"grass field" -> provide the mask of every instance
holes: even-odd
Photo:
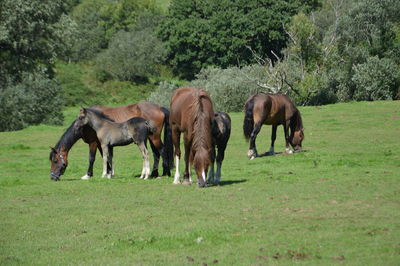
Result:
[[[78,179],[86,173],[88,149],[82,141],[76,144],[69,154],[69,166],[61,182],[50,181],[49,146],[53,146],[78,112],[78,107],[65,110],[66,122],[63,127],[35,126],[21,131],[0,133],[0,265],[19,264],[123,264],[162,265],[246,265],[283,264],[326,265],[338,264],[357,265],[399,265],[400,257],[400,102],[392,102],[364,102],[300,108],[305,126],[304,152],[295,155],[262,157],[247,161],[247,144],[242,136],[242,113],[232,113],[233,129],[222,171],[222,185],[201,189],[194,185],[188,187],[172,185],[172,178],[162,178],[145,181],[134,177],[140,174],[142,162],[138,148],[132,145],[115,149],[116,177],[110,180],[100,178],[101,162],[97,160],[95,166],[95,177],[88,182]],[[257,142],[259,153],[269,149],[270,128],[264,126]],[[275,151],[284,152],[283,132],[279,127]]]

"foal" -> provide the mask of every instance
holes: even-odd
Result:
[[[214,117],[214,121],[212,125],[212,132],[213,146],[211,160],[210,169],[208,175],[208,183],[213,183],[218,184],[221,178],[221,172],[222,162],[224,159],[225,150],[227,146],[228,141],[230,137],[231,129],[231,121],[230,117],[227,113],[221,112],[216,112]],[[214,164],[216,158],[217,164],[217,169],[214,174]],[[216,151],[218,148],[218,153],[216,156]]]
[[[142,172],[140,178],[148,179],[150,172],[150,167],[147,148],[146,147],[146,141],[148,136],[154,134],[155,128],[148,121],[140,117],[134,117],[123,123],[117,123],[102,113],[94,109],[88,108],[81,108],[80,113],[76,121],[74,126],[76,130],[80,130],[84,125],[89,125],[96,133],[103,151],[103,177],[111,178],[114,172],[112,167],[113,147],[118,146],[124,146],[133,143],[137,145],[142,153],[143,159],[144,160]],[[107,164],[111,167],[107,170]]]

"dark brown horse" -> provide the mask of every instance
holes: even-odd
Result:
[[[207,92],[202,89],[184,87],[178,89],[173,93],[170,108],[170,122],[172,133],[172,138],[175,149],[176,170],[173,184],[180,184],[179,161],[181,153],[180,148],[180,136],[183,131],[184,135],[185,159],[185,168],[183,184],[191,184],[191,165],[194,165],[197,176],[199,187],[206,187],[206,173],[211,162],[212,142],[212,126],[214,118],[213,104]]]
[[[156,127],[156,131],[149,138],[154,158],[154,163],[151,176],[154,177],[158,176],[158,167],[160,155],[163,157],[163,175],[171,176],[170,170],[173,166],[173,151],[171,134],[171,130],[169,126],[169,111],[165,108],[150,102],[138,102],[140,103],[118,107],[92,107],[102,112],[117,122],[123,122],[135,117],[141,117],[150,121]],[[93,167],[97,148],[102,153],[101,146],[94,130],[88,126],[84,126],[80,132],[73,130],[74,121],[60,139],[54,148],[51,148],[50,158],[51,164],[51,178],[58,181],[68,165],[68,154],[75,142],[81,138],[89,145],[89,166],[86,175],[81,179],[88,179],[93,176]],[[161,140],[161,133],[164,129],[164,145]]]
[[[211,164],[210,169],[208,175],[208,183],[214,183],[216,184],[220,182],[221,176],[221,171],[222,163],[224,159],[225,151],[228,141],[230,137],[231,129],[231,120],[228,114],[223,112],[216,112],[215,114],[214,121],[212,127],[213,151],[212,149]],[[216,158],[217,169],[214,174],[214,164]]]
[[[280,94],[273,94],[258,93],[249,97],[245,104],[244,110],[245,114],[243,126],[244,135],[248,141],[250,138],[250,145],[248,153],[249,160],[257,157],[256,142],[256,137],[260,130],[263,124],[272,125],[271,145],[269,153],[274,155],[274,144],[276,137],[276,130],[278,125],[283,125],[286,144],[286,152],[292,153],[289,147],[289,142],[295,152],[300,152],[302,149],[302,142],[304,138],[302,119],[299,111],[291,100],[287,96]]]

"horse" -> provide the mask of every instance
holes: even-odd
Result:
[[[243,132],[246,140],[250,140],[250,145],[248,153],[248,158],[251,160],[258,156],[256,148],[256,138],[263,124],[268,125],[272,125],[271,145],[268,153],[272,155],[274,154],[274,144],[276,137],[276,130],[278,125],[282,125],[284,129],[286,148],[286,153],[293,153],[288,144],[290,144],[295,152],[302,152],[302,142],[304,138],[304,130],[301,116],[299,111],[291,100],[286,95],[278,94],[257,93],[249,97],[245,103],[244,108],[245,115],[243,125]]]
[[[102,177],[110,178],[115,174],[112,166],[113,152],[113,148],[116,146],[123,146],[135,143],[139,148],[143,157],[143,166],[140,178],[148,179],[150,172],[150,167],[147,148],[146,147],[146,143],[148,136],[153,134],[156,130],[156,128],[149,121],[139,117],[132,118],[122,123],[118,123],[103,113],[95,109],[87,108],[81,108],[80,113],[74,124],[74,129],[78,131],[82,129],[83,126],[88,125],[95,131],[103,152],[103,173]]]
[[[175,169],[174,184],[180,184],[179,163],[181,153],[180,148],[180,136],[183,131],[184,135],[185,157],[184,185],[189,185],[192,183],[191,176],[191,164],[194,165],[197,176],[199,188],[207,186],[206,175],[209,166],[211,162],[210,155],[212,151],[212,126],[214,118],[214,114],[213,105],[210,97],[205,90],[195,88],[183,87],[174,91],[171,99],[170,110],[170,123],[172,134],[172,139],[175,150]]]
[[[216,112],[214,117],[214,121],[212,125],[212,134],[213,146],[211,160],[211,164],[210,169],[208,175],[208,183],[212,183],[219,184],[221,177],[221,171],[222,161],[224,160],[225,150],[227,146],[228,141],[230,137],[231,129],[231,121],[230,117],[227,113],[221,112]],[[214,166],[216,151],[218,148],[218,153],[216,157],[217,165],[217,169],[214,173]]]
[[[158,177],[158,167],[160,155],[163,157],[163,175],[171,175],[170,169],[173,167],[173,152],[171,132],[169,125],[169,111],[165,108],[150,102],[138,102],[140,103],[117,107],[102,107],[96,106],[91,108],[99,110],[117,122],[123,122],[133,117],[141,117],[150,121],[157,128],[155,133],[149,136],[149,141],[153,152],[154,162],[151,177]],[[72,129],[75,120],[68,129],[64,133],[54,148],[51,147],[50,157],[51,165],[51,179],[56,181],[60,180],[60,176],[64,173],[68,164],[68,153],[76,141],[82,138],[84,142],[89,144],[89,166],[86,174],[81,179],[85,180],[90,179],[93,175],[93,166],[95,159],[97,148],[102,156],[102,150],[96,134],[94,130],[88,126],[84,126],[80,133]],[[161,131],[164,130],[164,145],[161,140]]]

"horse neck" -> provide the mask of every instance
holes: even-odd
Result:
[[[56,150],[64,149],[64,151],[68,152],[71,148],[82,136],[80,131],[74,129],[74,121],[71,125],[64,133],[58,142],[55,147]]]
[[[89,112],[87,118],[88,116],[88,124],[92,129],[96,131],[96,132],[102,128],[105,123],[113,123],[110,121],[108,121],[100,117],[95,113],[93,112]]]

